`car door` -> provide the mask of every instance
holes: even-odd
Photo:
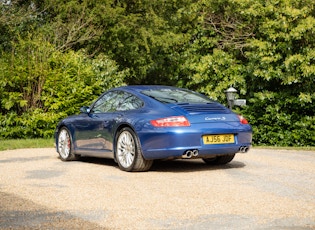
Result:
[[[123,94],[119,91],[111,91],[104,94],[91,106],[90,111],[86,116],[81,122],[77,122],[76,127],[76,144],[78,149],[87,152],[100,152],[100,154],[103,152],[112,152],[113,148],[113,129],[115,124],[121,115],[117,110],[117,108],[123,98]]]

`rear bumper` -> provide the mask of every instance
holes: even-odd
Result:
[[[162,159],[174,159],[183,158],[187,158],[189,157],[185,157],[186,151],[193,150],[197,150],[198,152],[198,156],[194,157],[193,155],[192,158],[209,158],[222,155],[227,155],[239,153],[241,148],[245,146],[246,148],[250,149],[251,145],[249,143],[248,145],[242,144],[244,145],[229,147],[218,147],[217,145],[215,149],[188,148],[172,150],[155,150],[147,151],[144,153],[144,158],[149,160]]]
[[[143,155],[145,159],[157,159],[180,158],[188,150],[198,150],[198,157],[206,158],[218,155],[234,154],[240,152],[240,148],[245,147],[250,148],[252,141],[252,131],[250,125],[240,125],[236,124],[234,128],[232,124],[221,123],[211,127],[202,127],[202,124],[190,127],[172,128],[166,128],[150,130],[146,132],[139,132],[138,134],[142,147]],[[233,134],[235,138],[235,142],[231,144],[204,144],[202,138],[203,135],[208,135],[211,134]]]

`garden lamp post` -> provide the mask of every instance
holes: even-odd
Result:
[[[236,96],[237,90],[235,88],[231,87],[229,88],[225,91],[228,102],[228,105],[231,110],[234,104],[234,101]]]

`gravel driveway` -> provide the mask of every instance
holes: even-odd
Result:
[[[223,166],[208,166],[200,160],[157,161],[149,172],[131,173],[120,171],[113,160],[89,158],[74,162],[61,162],[53,148],[45,149],[25,149],[0,152],[0,229],[180,229],[315,229],[315,151],[307,151],[252,149],[246,154],[238,154],[230,164]]]

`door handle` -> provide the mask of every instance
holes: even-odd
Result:
[[[109,126],[110,122],[108,121],[103,121],[103,127],[106,128]]]

